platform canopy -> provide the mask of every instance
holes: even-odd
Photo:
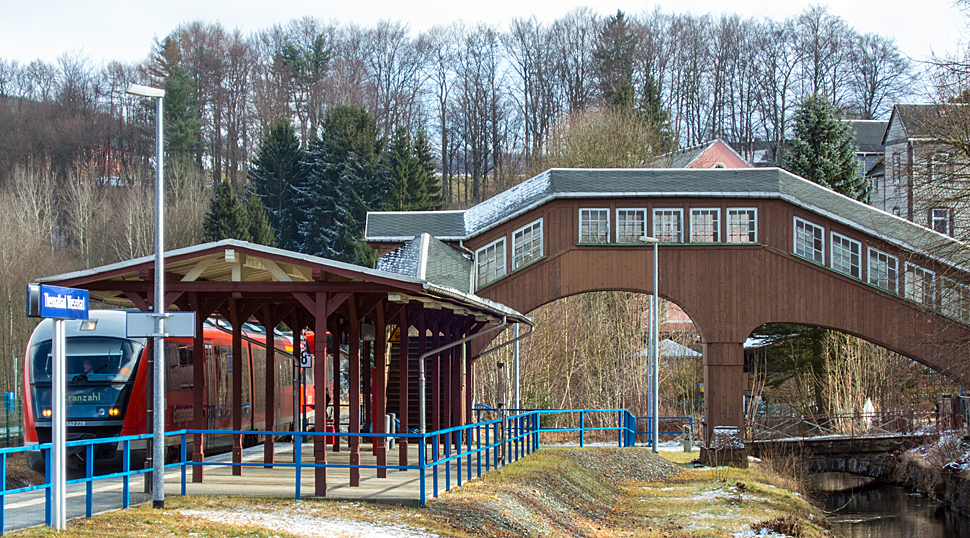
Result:
[[[355,265],[236,240],[229,239],[166,252],[165,256],[166,306],[190,309],[187,302],[192,295],[202,295],[209,300],[219,298],[255,301],[278,305],[306,306],[309,295],[321,291],[340,295],[353,293],[361,297],[387,297],[390,302],[398,304],[417,301],[432,309],[446,309],[458,315],[475,317],[480,321],[497,321],[506,316],[510,322],[527,322],[527,317],[505,306],[457,289],[425,279]],[[38,279],[41,283],[88,289],[93,299],[113,307],[149,310],[153,302],[154,256],[146,256],[120,263]]]

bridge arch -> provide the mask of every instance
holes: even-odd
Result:
[[[742,385],[745,338],[762,323],[781,321],[830,328],[860,337],[916,360],[958,380],[970,380],[965,348],[970,339],[970,294],[965,245],[920,226],[845,197],[779,169],[717,170],[550,170],[463,212],[369,213],[366,233],[369,243],[385,253],[423,232],[465,251],[473,260],[472,287],[476,294],[526,313],[555,299],[589,291],[618,290],[652,293],[653,250],[635,239],[642,234],[661,238],[658,261],[660,272],[659,294],[684,308],[702,335],[706,391],[705,431],[717,425],[743,426]]]

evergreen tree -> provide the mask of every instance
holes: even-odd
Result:
[[[199,107],[195,97],[195,86],[191,77],[185,68],[181,66],[174,66],[165,82],[165,101],[164,106],[165,124],[165,141],[170,157],[200,164],[202,151],[204,147],[202,139],[202,122],[199,112]]]
[[[656,133],[656,143],[653,149],[657,155],[672,151],[677,148],[670,124],[670,115],[668,110],[664,107],[660,90],[657,86],[653,77],[648,75],[645,81],[639,107],[641,116],[647,127]]]
[[[867,201],[870,193],[870,181],[860,173],[860,164],[856,158],[857,148],[845,122],[839,117],[835,108],[824,95],[815,94],[808,97],[801,103],[794,116],[794,136],[786,153],[783,168],[795,174],[857,200]]]
[[[606,102],[616,105],[631,105],[633,101],[632,82],[636,42],[624,13],[618,9],[616,14],[609,17],[599,36],[594,55],[597,65],[600,90]]]
[[[230,238],[246,241],[250,241],[250,219],[245,207],[241,204],[231,185],[228,181],[220,181],[216,187],[215,194],[203,219],[203,240],[207,242],[217,241]]]
[[[247,217],[249,225],[249,231],[250,241],[257,244],[269,246],[276,246],[276,240],[274,232],[270,225],[267,212],[260,197],[251,193],[247,198],[246,207]]]
[[[306,157],[294,128],[288,119],[281,117],[268,126],[264,134],[264,139],[250,169],[249,178],[255,193],[260,199],[266,211],[269,224],[280,247],[289,250],[302,251],[303,238],[300,229],[300,224],[307,221],[307,201],[306,194],[307,169],[305,161]]]
[[[420,165],[425,185],[423,190],[424,198],[416,209],[425,210],[439,210],[444,207],[444,203],[441,193],[442,189],[441,180],[438,176],[434,157],[426,131],[424,129],[420,129],[415,139],[415,155]]]
[[[440,182],[437,177],[433,159],[427,137],[422,130],[414,140],[404,126],[398,128],[387,153],[386,165],[390,176],[390,189],[388,199],[383,208],[387,210],[409,211],[436,210],[443,206],[440,194]]]
[[[309,177],[305,194],[311,202],[311,209],[302,234],[304,238],[304,252],[345,262],[366,263],[374,258],[361,239],[367,210],[382,208],[389,197],[388,174],[384,164],[384,145],[375,122],[363,108],[348,106],[334,106],[325,113],[319,138],[313,141],[308,153]]]

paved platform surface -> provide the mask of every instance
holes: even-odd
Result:
[[[242,495],[293,498],[296,492],[296,468],[281,465],[268,468],[261,466],[243,467],[241,476],[234,476],[230,466],[206,465],[202,483],[191,483],[191,466],[187,470],[187,495]],[[416,470],[387,469],[387,478],[378,478],[376,469],[360,469],[360,486],[350,486],[350,468],[327,468],[327,499],[350,500],[412,505],[420,503],[420,472]],[[315,496],[315,468],[303,468],[301,475],[301,497],[308,498]],[[293,461],[293,444],[277,442],[275,448],[275,462],[290,465]],[[336,453],[328,446],[327,463],[331,465],[348,465],[350,461],[350,449],[345,445]],[[259,445],[243,450],[243,462],[257,464],[263,463],[263,446]],[[181,486],[179,473],[166,473],[166,495],[179,495]],[[368,442],[361,445],[360,465],[376,465],[377,461]],[[303,443],[301,449],[302,464],[313,463],[313,443]],[[417,448],[411,444],[408,448],[408,464],[415,467],[418,462]],[[388,465],[397,465],[399,461],[399,445],[388,452]],[[206,458],[206,462],[226,463],[231,461],[231,453]],[[453,461],[450,466],[451,483],[453,487],[458,484],[458,465]],[[426,470],[427,497],[432,498],[433,475],[431,470]],[[468,459],[463,457],[461,467],[462,483],[468,480]],[[445,491],[445,469],[442,465],[439,471],[439,491]],[[472,456],[472,476],[477,475],[478,457]],[[482,472],[485,473],[485,453],[482,453]],[[441,447],[439,454],[445,453]]]

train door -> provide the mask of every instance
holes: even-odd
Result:
[[[217,389],[218,377],[214,352],[213,347],[211,343],[204,343],[205,363],[205,375],[206,381],[204,387],[205,392],[206,418],[206,429],[212,430],[216,428],[216,419],[217,417],[214,403],[218,402],[218,391]]]
[[[242,403],[242,429],[252,429],[255,411],[253,407],[252,390],[252,357],[250,344],[244,344],[241,350],[243,354],[242,363],[242,393],[241,397]]]

